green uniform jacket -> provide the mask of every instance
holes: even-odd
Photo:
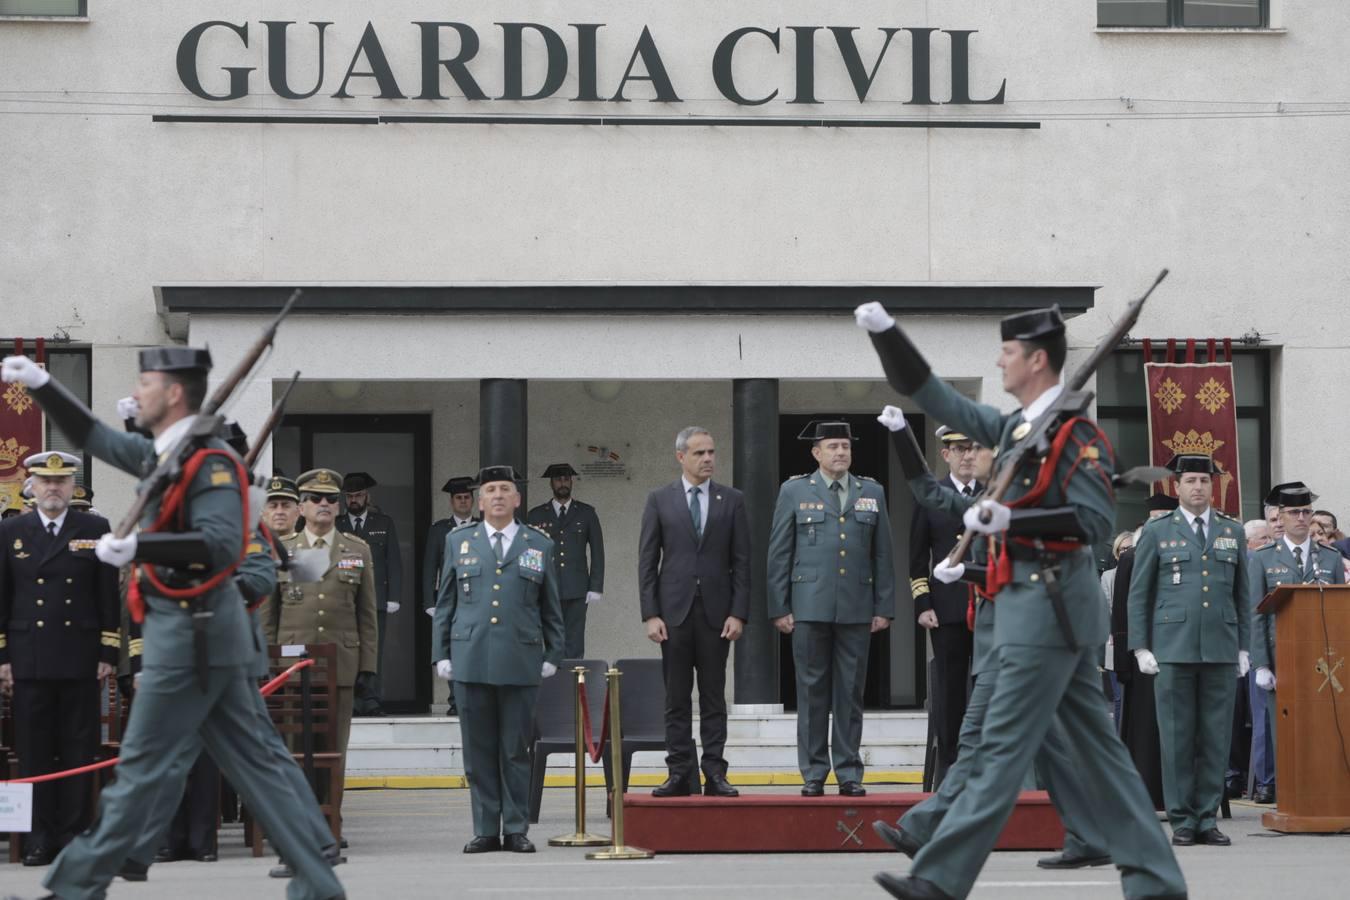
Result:
[[[255,529],[247,546],[245,559],[236,571],[236,581],[248,605],[264,603],[270,598],[277,584],[277,565],[271,549],[263,535]],[[262,627],[261,606],[250,616],[258,656],[252,674],[258,677],[265,677],[270,669],[270,660],[268,652],[268,643]]]
[[[563,658],[564,630],[553,542],[544,533],[522,524],[499,566],[485,525],[478,524],[455,529],[447,538],[445,562],[433,625],[432,661],[452,660],[454,681],[501,685],[539,685],[543,661],[559,665]]]
[[[1250,634],[1245,536],[1241,522],[1212,509],[1206,545],[1202,547],[1181,510],[1145,523],[1137,542],[1128,598],[1128,648],[1150,650],[1160,663],[1237,663],[1239,650],[1249,650]]]
[[[572,500],[568,505],[566,517],[561,521],[556,517],[551,501],[530,509],[526,517],[527,524],[537,527],[554,540],[560,578],[559,593],[564,600],[584,598],[588,592],[603,593],[605,561],[603,535],[599,519],[594,507],[580,501]],[[589,568],[586,560],[589,547]]]
[[[873,617],[893,618],[895,581],[890,524],[882,486],[870,479],[849,475],[847,509],[840,515],[838,503],[825,486],[819,472],[790,478],[780,489],[771,527],[767,563],[768,615],[772,620],[791,613],[797,621],[855,624],[870,623]]]
[[[1253,669],[1265,667],[1275,671],[1275,623],[1273,614],[1263,614],[1256,611],[1262,600],[1278,586],[1320,581],[1329,584],[1345,584],[1344,569],[1339,551],[1311,542],[1312,570],[1305,573],[1298,573],[1292,552],[1284,539],[1280,539],[1251,552],[1248,563],[1250,600],[1248,605],[1252,615],[1252,634],[1251,665]]]
[[[219,571],[239,559],[244,548],[243,503],[234,466],[213,459],[201,467],[188,489],[184,506],[184,531],[201,531],[211,554],[209,572],[193,573],[197,578]],[[143,667],[194,667],[195,663],[191,603],[160,597],[144,578],[141,587],[147,610],[143,628]],[[255,658],[253,634],[244,602],[232,577],[207,594],[203,601],[214,613],[207,625],[209,664],[213,667],[249,666]],[[94,422],[85,447],[94,456],[139,478],[152,469],[157,461],[153,441],[142,435],[117,431],[100,422]],[[141,519],[141,527],[148,528],[159,515],[159,500],[149,503]],[[224,442],[213,438],[205,444],[212,449],[230,450]]]
[[[305,584],[292,583],[287,572],[279,572],[277,589],[260,610],[265,635],[272,644],[335,643],[338,685],[345,687],[354,686],[358,672],[376,672],[378,633],[374,568],[369,546],[358,537],[333,529],[326,538],[330,564],[319,581]],[[283,544],[289,553],[310,548],[307,532],[283,538]]]
[[[421,601],[425,609],[435,609],[438,587],[438,576],[443,566],[446,537],[455,527],[453,518],[444,518],[435,521],[429,528],[424,552],[422,570],[422,594]],[[477,517],[470,517],[469,524],[479,521]]]
[[[1114,496],[1110,483],[1115,463],[1106,453],[1090,461],[1079,461],[1071,450],[1064,451],[1047,492],[1038,505],[1049,508],[1073,505],[1086,538],[1082,549],[1063,558],[1059,575],[1070,624],[1077,647],[1104,643],[1109,629],[1107,609],[1090,546],[1109,537],[1114,521]],[[995,601],[999,609],[995,624],[995,645],[1065,646],[1048,594],[1040,580],[1040,565],[1036,560],[1013,560],[1012,581],[999,591]],[[1020,411],[1008,414],[966,398],[935,375],[931,375],[912,397],[927,414],[1004,455],[1016,442],[1011,433],[1024,420]],[[1039,460],[1027,459],[1002,502],[1006,503],[1028,493],[1039,473]],[[1095,430],[1084,422],[1075,427],[1074,437],[1087,444],[1095,437]]]

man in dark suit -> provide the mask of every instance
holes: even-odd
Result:
[[[964,529],[960,518],[939,508],[916,504],[912,515],[910,535],[910,584],[918,615],[918,624],[929,631],[937,672],[936,690],[941,691],[940,708],[944,711],[938,734],[940,765],[945,770],[955,762],[970,682],[973,634],[965,619],[971,591],[963,581],[949,584],[930,578],[932,567],[947,558]],[[984,489],[974,476],[979,445],[963,434],[944,425],[937,430],[942,456],[950,470],[949,477],[939,482],[941,487],[972,498]]]
[[[649,493],[643,515],[639,543],[639,579],[641,612],[649,639],[661,645],[666,694],[665,712],[668,778],[652,792],[656,797],[687,796],[700,787],[692,729],[692,689],[697,671],[703,755],[700,767],[707,779],[704,794],[731,797],[739,795],[726,778],[727,764],[722,754],[726,739],[725,669],[730,642],[739,638],[749,613],[750,569],[750,535],[741,491],[713,481],[716,447],[709,431],[692,425],[678,433],[674,448],[683,472],[679,480]]]
[[[100,744],[100,688],[103,680],[114,673],[120,646],[117,568],[99,562],[93,550],[100,536],[111,530],[107,519],[69,509],[80,459],[68,453],[46,452],[28,458],[24,463],[34,480],[35,512],[7,520],[0,527],[0,682],[12,685],[20,777],[31,777],[96,762]],[[90,776],[77,776],[35,786],[33,823],[23,863],[29,866],[48,865],[59,851],[89,824]]]
[[[525,522],[548,533],[557,545],[562,606],[566,632],[565,659],[579,659],[584,657],[586,614],[588,605],[603,599],[604,566],[604,546],[602,529],[595,508],[572,497],[573,478],[578,474],[568,462],[548,465],[542,477],[550,479],[552,499],[529,510]]]
[[[383,716],[382,695],[383,652],[386,630],[386,615],[396,614],[401,607],[403,570],[399,543],[393,518],[373,508],[371,504],[370,489],[377,486],[376,480],[367,472],[352,472],[342,479],[346,512],[337,518],[336,527],[339,532],[356,535],[368,544],[374,563],[378,633],[377,640],[377,665],[374,674],[364,674],[357,684],[354,716]]]
[[[426,614],[434,616],[439,586],[439,578],[445,561],[446,538],[450,532],[458,528],[481,521],[481,517],[475,514],[474,477],[457,476],[449,478],[442,488],[442,492],[449,495],[451,513],[449,517],[436,520],[429,528],[423,560],[422,587],[422,601]],[[453,682],[447,679],[449,689],[446,716],[458,715],[453,688]]]

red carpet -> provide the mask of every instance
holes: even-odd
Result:
[[[877,818],[892,823],[928,794],[916,792],[898,793],[871,793],[861,798],[846,798],[835,795],[807,799],[795,794],[755,794],[732,799],[696,797],[655,799],[646,793],[624,795],[625,844],[664,853],[801,852],[879,851],[891,849],[874,834],[870,823]],[[1049,850],[1062,848],[1064,830],[1045,792],[1023,792],[996,848],[1004,850]]]

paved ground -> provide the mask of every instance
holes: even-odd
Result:
[[[458,898],[686,898],[701,896],[718,900],[884,897],[869,879],[881,868],[906,869],[908,861],[897,854],[664,856],[650,861],[590,862],[580,849],[548,848],[547,837],[572,831],[571,790],[550,789],[545,792],[543,819],[531,832],[541,851],[535,857],[498,854],[464,857],[459,849],[470,834],[467,790],[352,791],[346,801],[351,861],[337,870],[350,897],[406,900]],[[1280,837],[1260,829],[1260,808],[1238,803],[1234,820],[1221,826],[1235,840],[1232,848],[1192,847],[1178,851],[1194,898],[1296,898],[1314,900],[1350,896],[1350,837]],[[111,897],[144,900],[234,900],[284,896],[282,884],[265,876],[271,859],[254,860],[243,847],[241,831],[228,825],[221,838],[221,861],[214,864],[183,862],[153,866],[148,884],[113,883]],[[1107,898],[1121,896],[1114,868],[1052,874],[1035,868],[1036,853],[995,853],[984,869],[974,896],[994,898]],[[0,888],[24,896],[38,896],[41,871],[0,864]],[[599,790],[592,790],[591,830],[607,833]]]

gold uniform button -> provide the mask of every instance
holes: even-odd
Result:
[[[1033,482],[1030,478],[1024,478],[1022,483],[1026,486],[1031,486]]]
[[[1032,573],[1029,577],[1030,581],[1037,582],[1041,579],[1038,573]]]
[[[65,602],[67,605],[71,605],[73,601],[72,600],[71,598],[66,598]]]
[[[1209,588],[1207,585],[1206,586],[1202,586],[1202,592],[1208,592]]]
[[[846,550],[841,549],[838,554],[842,557],[846,557]]]
[[[44,605],[44,600],[42,599],[37,599],[36,601],[36,605],[40,607]]]
[[[317,631],[321,633],[325,630],[323,626],[318,626]]]
[[[565,567],[565,562],[560,562],[560,567]]]
[[[316,598],[321,600],[325,599],[325,594],[323,593],[319,593]]]
[[[1206,601],[1202,603],[1203,608],[1208,608],[1210,604]]]
[[[494,616],[490,618],[490,624],[494,624],[492,625],[498,624],[498,618]]]
[[[1202,558],[1201,556],[1202,561],[1207,561],[1207,555],[1203,554],[1202,553]]]
[[[317,614],[321,616],[325,615],[325,611],[323,610],[319,610]]]
[[[1207,570],[1203,570],[1202,572],[1202,576],[1208,576],[1209,574]]]
[[[190,606],[188,601],[180,601],[180,608],[186,609]]]
[[[846,534],[841,532],[840,537],[841,541],[846,539]]]
[[[840,568],[838,571],[840,575],[844,575],[846,574],[846,570],[844,568]]]
[[[493,600],[491,604],[494,607],[498,607],[500,604],[498,600]]]
[[[67,578],[66,581],[67,584],[73,584],[73,578]]]
[[[36,583],[40,585],[45,584],[45,579],[41,577],[36,578]]]
[[[495,574],[500,575],[502,574],[502,569],[500,568],[495,569]]]
[[[65,624],[66,627],[70,627],[73,623],[69,620],[66,620],[64,624]]]
[[[44,623],[41,619],[36,622],[37,627],[41,628],[44,627]]]
[[[502,587],[498,584],[494,584],[493,589],[499,591]]]
[[[845,523],[846,519],[846,517],[842,516],[840,516],[838,520],[840,524]]]

